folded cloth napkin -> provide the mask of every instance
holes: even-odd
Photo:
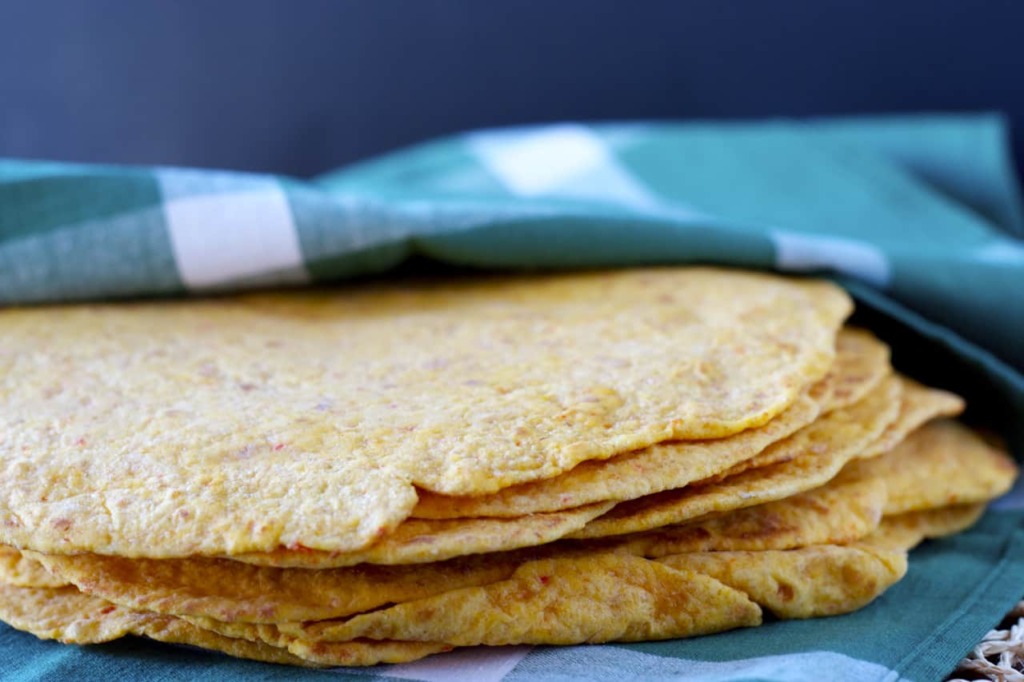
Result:
[[[971,401],[969,417],[1002,432],[1020,457],[1024,444],[1024,224],[1002,119],[993,114],[745,124],[692,123],[566,124],[471,133],[415,147],[308,181],[273,176],[165,168],[127,168],[0,160],[0,303],[11,304],[183,294],[328,281],[390,270],[414,255],[463,267],[532,269],[699,262],[832,275],[858,298],[860,317],[894,346],[895,364],[930,384],[955,389]],[[338,673],[356,678],[495,681],[593,679],[690,680],[940,679],[1024,593],[1024,489],[1017,489],[966,534],[927,544],[913,553],[908,576],[867,609],[835,619],[770,623],[761,628],[684,641],[566,648],[470,650],[411,664]],[[7,679],[26,680],[60,675],[201,680],[251,676],[290,679],[313,674],[136,642],[86,649],[54,646],[0,625],[0,667]]]

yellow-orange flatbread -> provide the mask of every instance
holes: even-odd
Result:
[[[411,515],[422,518],[450,518],[484,516],[511,516],[556,510],[607,500],[622,501],[677,488],[727,472],[731,475],[746,469],[794,458],[800,453],[793,442],[771,449],[763,455],[757,455],[767,447],[813,421],[819,413],[847,407],[863,398],[891,372],[888,348],[865,330],[843,329],[838,336],[835,363],[826,376],[784,412],[764,426],[721,439],[667,442],[605,460],[586,462],[557,477],[510,487],[489,495],[457,497],[423,492]]]
[[[883,518],[878,528],[863,541],[876,546],[894,549],[910,550],[926,539],[942,537],[963,531],[974,525],[986,509],[986,503],[973,503],[940,508],[901,513]]]
[[[707,634],[733,628],[761,624],[760,609],[743,594],[703,575],[674,570],[657,562],[626,555],[600,554],[589,556],[536,560],[521,565],[511,578],[486,586],[460,589],[340,621],[294,626],[288,631],[312,640],[345,641],[359,637],[413,641],[441,641],[460,646],[483,644],[496,645],[529,643],[562,644],[614,641],[645,641]]]
[[[58,577],[47,570],[44,565],[33,559],[25,556],[17,549],[4,546],[0,546],[0,582],[8,585],[22,587],[60,587],[68,584],[68,581]]]
[[[649,557],[705,551],[741,551],[782,550],[812,545],[850,543],[867,536],[878,527],[887,498],[887,485],[882,479],[863,479],[851,481],[834,481],[819,488],[776,501],[714,515],[697,521],[624,538],[617,549]]]
[[[848,546],[821,545],[783,551],[702,552],[664,557],[659,560],[675,568],[702,573],[744,592],[754,601],[780,618],[790,619],[826,616],[851,612],[868,604],[901,578],[907,570],[907,557],[904,551],[890,550],[863,544]]]
[[[376,564],[415,564],[438,561],[466,555],[505,551],[547,544],[584,527],[587,522],[605,513],[614,504],[608,501],[561,511],[510,518],[491,518],[436,520],[410,519],[404,522],[391,534],[364,551],[337,553],[309,550],[283,549],[273,552],[236,555],[235,560],[258,565],[303,568],[337,568],[365,563]]]
[[[586,460],[608,457],[666,440],[725,437],[767,423],[827,372],[834,359],[835,335],[852,304],[836,285],[754,273],[700,268],[659,269],[390,285],[194,301],[70,306],[0,311],[5,350],[0,368],[0,435],[7,453],[0,465],[0,543],[50,553],[92,552],[150,558],[271,552],[290,547],[335,552],[359,552],[394,530],[416,505],[415,487],[452,495],[488,494],[508,486],[558,475]]]
[[[165,642],[190,645],[221,652],[232,656],[265,662],[301,666],[360,666],[409,661],[452,648],[446,645],[417,642],[355,641],[334,643],[324,642],[315,643],[299,642],[293,648],[273,646],[261,641],[229,637],[173,617],[133,611],[81,593],[73,587],[51,588],[31,588],[0,585],[0,620],[43,639],[55,639],[65,643],[94,644],[106,642],[129,635],[138,635]]]
[[[134,610],[186,616],[205,617],[224,622],[272,623],[286,621],[309,621],[336,618],[464,587],[487,584],[509,577],[524,559],[515,553],[471,557],[445,562],[404,566],[366,565],[348,568],[317,570],[255,566],[231,560],[203,558],[156,560],[138,560],[92,554],[74,555],[32,555],[68,583],[72,583],[89,594]]]
[[[901,377],[903,389],[901,396],[901,406],[898,418],[890,424],[876,442],[867,448],[860,456],[864,458],[870,458],[889,451],[905,440],[907,436],[927,422],[940,417],[953,417],[960,414],[964,408],[964,400],[951,392],[924,386],[906,377]]]
[[[886,498],[884,481],[858,480],[833,484],[772,503],[721,514],[710,519],[637,536],[627,536],[615,542],[561,543],[515,552],[494,553],[435,563],[398,566],[361,565],[356,567],[321,570],[262,567],[221,559],[136,560],[91,554],[73,555],[32,555],[41,571],[45,565],[56,576],[93,596],[136,610],[208,619],[222,623],[269,623],[334,619],[396,603],[415,600],[459,588],[485,585],[509,578],[520,564],[541,558],[571,557],[606,551],[654,557],[697,550],[784,549],[815,544],[853,542],[876,529]],[[225,634],[223,626],[196,623]]]
[[[707,514],[732,510],[781,499],[823,485],[837,475],[843,466],[877,438],[899,412],[900,382],[890,376],[856,405],[829,413],[790,437],[798,441],[801,455],[792,460],[748,471],[706,486],[693,486],[619,504],[606,514],[590,522],[581,530],[565,537],[583,539],[638,532],[695,519]],[[783,446],[784,440],[772,447]]]
[[[804,395],[780,415],[765,425],[727,438],[697,441],[677,441],[659,444],[602,461],[585,462],[558,477],[510,487],[490,495],[471,497],[457,497],[423,493],[413,511],[414,517],[439,519],[484,516],[506,517],[563,509],[596,502],[626,500],[680,487],[709,477],[754,455],[766,447],[812,422],[819,412],[818,404]]]
[[[851,463],[843,473],[844,478],[883,478],[888,484],[888,499],[885,510],[886,515],[988,501],[1009,491],[1019,471],[1012,458],[1005,452],[989,444],[969,428],[955,421],[942,419],[930,422],[913,433],[899,445],[884,455]]]
[[[835,363],[825,377],[810,389],[809,396],[819,404],[823,413],[850,406],[860,401],[886,377],[892,372],[889,347],[866,330],[846,326],[837,336]]]

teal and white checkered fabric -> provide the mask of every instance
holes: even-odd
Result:
[[[862,317],[894,344],[896,362],[916,375],[967,394],[976,417],[1001,430],[1024,455],[1024,224],[1001,118],[981,115],[750,124],[567,124],[466,134],[400,152],[310,181],[248,174],[163,168],[124,168],[0,160],[0,303],[15,304],[211,292],[259,286],[317,283],[390,270],[414,255],[453,265],[492,268],[557,268],[700,262],[833,275],[858,297]],[[757,629],[680,642],[554,649],[472,650],[401,666],[338,673],[355,679],[466,680],[928,680],[941,678],[1024,591],[1024,493],[1018,492],[967,534],[915,550],[908,577],[870,607],[856,614],[825,620],[773,623]],[[22,680],[68,676],[178,679],[297,678],[313,674],[252,664],[185,650],[131,642],[83,650],[55,645],[0,627],[0,677]]]

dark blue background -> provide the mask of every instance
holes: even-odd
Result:
[[[1024,148],[1024,3],[1011,0],[773,0],[561,0],[237,0],[142,2],[135,0],[3,0],[0,4],[0,155],[89,161],[229,167],[307,175],[432,136],[467,128],[564,119],[599,119],[798,116],[865,112],[1000,109],[1012,116],[1019,164]]]

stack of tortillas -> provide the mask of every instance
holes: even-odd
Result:
[[[893,373],[887,348],[867,332],[843,327],[852,303],[835,285],[759,274],[692,268],[433,282],[194,301],[8,310],[0,314],[0,580],[0,619],[40,637],[90,644],[134,634],[266,661],[307,665],[363,665],[411,660],[458,646],[651,640],[693,636],[760,624],[766,611],[783,619],[846,613],[867,604],[905,574],[907,550],[923,539],[965,529],[1012,483],[1017,471],[1008,456],[953,420],[962,400]]]

